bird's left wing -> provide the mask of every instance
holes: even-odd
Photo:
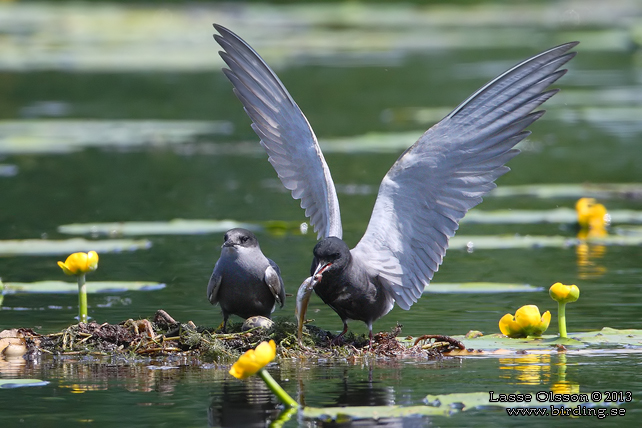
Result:
[[[265,271],[263,279],[265,283],[269,288],[275,298],[276,302],[279,303],[281,308],[284,306],[285,300],[285,290],[284,285],[282,279],[280,275],[280,270],[278,266],[275,262],[270,259],[267,259],[269,264]]]
[[[460,221],[469,209],[480,203],[483,195],[496,187],[495,180],[509,170],[504,164],[519,152],[513,147],[530,133],[524,129],[543,115],[544,111],[532,112],[558,90],[543,91],[567,71],[558,69],[576,54],[567,52],[578,43],[567,43],[534,56],[512,68],[481,88],[441,121],[425,132],[417,142],[402,154],[383,179],[366,233],[352,252],[353,256],[366,265],[371,275],[376,275],[403,309],[407,309],[419,298],[443,260],[450,238],[454,235]]]
[[[222,280],[222,276],[220,270],[216,268],[219,268],[218,261],[214,269],[210,279],[208,283],[207,292],[207,296],[212,305],[216,305],[218,302],[218,294]]]
[[[301,205],[319,237],[335,236],[341,238],[342,230],[338,200],[329,169],[322,154],[315,136],[306,118],[277,76],[258,54],[246,42],[226,28],[215,24],[215,28],[220,34],[213,37],[225,51],[219,53],[230,69],[223,70],[234,87],[234,92],[242,103],[246,112],[253,121],[252,127],[259,137],[264,148],[283,185],[292,192],[293,199],[301,199]]]

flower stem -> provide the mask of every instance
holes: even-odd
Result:
[[[258,373],[259,375],[269,388],[277,397],[283,404],[289,407],[299,407],[299,404],[290,396],[287,393],[271,376],[265,369],[261,369]]]
[[[291,417],[299,410],[294,407],[287,407],[282,410],[280,414],[278,415],[277,419],[270,423],[269,428],[280,428],[291,419]]]
[[[85,273],[77,275],[79,298],[79,322],[84,322],[85,324],[88,320],[87,299],[85,276]]]
[[[566,321],[565,309],[566,303],[558,302],[558,326],[561,339],[562,338],[566,338],[567,336]]]

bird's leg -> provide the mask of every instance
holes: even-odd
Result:
[[[223,326],[222,329],[222,333],[226,333],[226,328],[228,320],[228,317],[226,316],[224,316]]]
[[[372,328],[370,325],[369,330],[369,350],[372,350],[373,337]]]
[[[342,332],[337,336],[333,339],[331,341],[331,345],[339,345],[342,341],[342,337],[347,333],[348,327],[347,323],[344,319],[343,324],[344,322],[344,327]]]

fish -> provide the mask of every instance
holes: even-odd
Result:
[[[304,280],[297,291],[296,299],[295,314],[298,324],[297,338],[300,346],[303,347],[302,342],[302,332],[308,305],[313,291],[319,280],[312,276]]]

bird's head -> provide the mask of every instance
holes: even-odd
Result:
[[[349,248],[346,243],[339,238],[335,237],[329,237],[323,239],[317,243],[313,250],[314,257],[311,268],[311,275],[317,282],[321,281],[324,275],[330,275],[342,271],[351,262],[351,254]]]
[[[222,246],[222,250],[229,249],[238,249],[242,247],[247,248],[258,247],[258,241],[254,234],[250,231],[246,229],[240,228],[236,228],[228,231],[224,236],[224,242]]]

